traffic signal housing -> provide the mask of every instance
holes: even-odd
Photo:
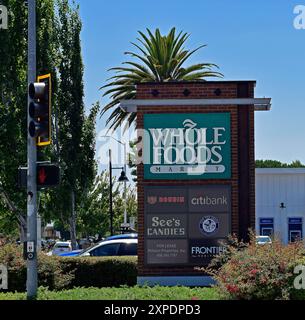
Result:
[[[29,105],[29,115],[31,119],[29,126],[29,133],[32,138],[37,138],[37,145],[41,147],[46,146],[51,144],[51,133],[52,135],[51,126],[51,94],[52,90],[51,83],[51,74],[42,76],[38,76],[38,82],[29,84],[29,94],[31,101]]]
[[[37,186],[38,190],[53,188],[54,188],[60,185],[60,179],[61,181],[60,173],[60,169],[58,165],[57,164],[45,163],[37,163]],[[19,188],[25,188],[27,187],[28,169],[27,167],[19,167],[18,170],[18,184]]]

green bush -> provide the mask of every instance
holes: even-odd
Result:
[[[226,260],[224,264],[215,269],[215,262],[211,265],[214,267],[206,270],[209,274],[213,275],[217,282],[216,288],[222,298],[229,299],[252,300],[301,299],[305,299],[305,290],[295,290],[293,285],[295,277],[294,270],[295,266],[299,265],[304,255],[304,244],[300,242],[284,246],[280,242],[275,240],[272,244],[257,245],[254,237],[251,242],[248,246],[242,246],[242,249],[235,245],[227,249],[229,253],[226,256]],[[217,258],[217,266],[221,259]]]
[[[59,262],[65,274],[73,274],[73,279],[70,284],[69,288],[78,287],[95,287],[99,288],[108,287],[116,287],[124,285],[132,286],[137,284],[137,257],[113,257],[97,258],[89,257],[87,258],[61,258]]]
[[[123,286],[118,288],[77,288],[69,290],[59,291],[50,291],[45,288],[39,288],[38,293],[37,300],[61,300],[59,301],[68,300],[72,301],[74,300],[78,301],[83,300],[96,300],[94,301],[103,300],[111,301],[120,300],[151,300],[151,299],[164,301],[177,300],[191,300],[195,301],[200,300],[217,300],[219,297],[213,288],[200,288],[178,287],[139,287],[138,286],[130,287]],[[5,300],[26,300],[26,293],[11,293],[1,294],[0,292],[0,301]]]
[[[135,285],[137,281],[137,257],[120,257],[98,258],[68,258],[50,257],[43,254],[39,254],[38,271],[39,286],[46,287],[50,290],[57,290],[70,289],[76,287],[95,287],[100,288],[109,286],[114,287],[124,285]],[[8,292],[24,292],[26,288],[26,262],[23,260],[22,247],[10,244],[0,247],[0,264],[5,264],[8,268]]]

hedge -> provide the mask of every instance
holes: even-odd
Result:
[[[304,253],[305,254],[304,242],[298,242],[287,245],[283,245],[279,240],[275,239],[270,244],[260,245],[256,243],[255,235],[251,234],[251,242],[246,245],[233,240],[232,244],[226,246],[226,254],[215,259],[206,271],[216,280],[217,284],[215,288],[220,296],[225,299],[242,300],[296,300],[298,299],[305,300],[305,290],[297,290],[294,286],[296,278],[294,271],[296,266],[303,266],[305,263]]]
[[[95,258],[91,257],[85,258],[78,257],[72,258],[49,257],[44,254],[39,254],[38,271],[39,286],[46,287],[50,290],[60,290],[71,289],[77,287],[94,287],[98,288],[109,287],[118,287],[124,285],[132,286],[137,284],[137,257],[115,257]],[[26,263],[23,259],[22,250],[20,247],[13,245],[0,246],[0,264],[5,264],[8,268],[8,292],[24,292],[26,288]]]

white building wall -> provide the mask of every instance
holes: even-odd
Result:
[[[256,169],[256,230],[259,235],[260,229],[260,218],[274,218],[274,233],[281,238],[284,243],[288,243],[289,236],[288,233],[288,218],[303,218],[303,238],[305,234],[305,169],[283,169]],[[281,208],[281,203],[283,203],[286,208]]]

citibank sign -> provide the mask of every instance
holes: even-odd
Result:
[[[213,113],[205,114],[201,113],[199,114],[145,114],[144,119],[144,155],[145,179],[218,179],[231,179],[231,120],[230,113]]]

